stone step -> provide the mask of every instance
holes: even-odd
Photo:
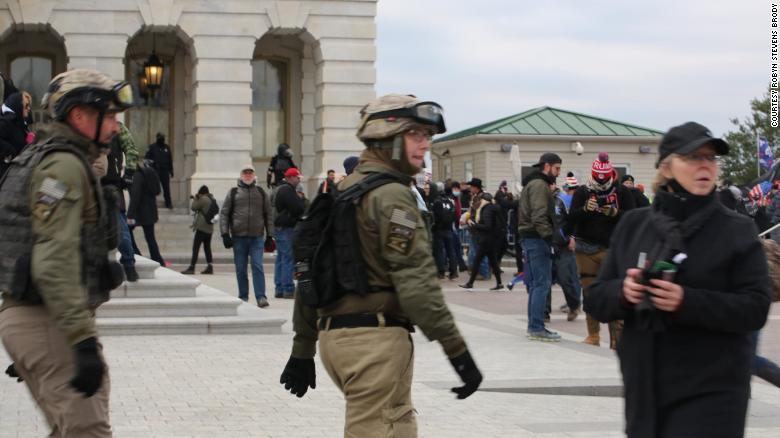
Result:
[[[203,317],[226,316],[237,316],[237,308],[242,302],[237,298],[229,296],[223,292],[202,286],[197,289],[196,297],[186,297],[164,298],[157,297],[147,298],[118,298],[109,301],[98,308],[97,318],[134,318],[157,317]]]
[[[156,277],[150,278],[141,278],[136,282],[125,282],[119,288],[112,291],[111,295],[112,299],[119,298],[166,298],[189,297],[195,297],[197,288],[202,284],[196,279],[178,274],[171,270],[167,269],[158,269]]]

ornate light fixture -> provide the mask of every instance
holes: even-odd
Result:
[[[146,87],[152,92],[155,90],[160,88],[164,69],[164,66],[156,54],[154,34],[153,35],[153,52],[143,66],[144,76],[146,80]]]

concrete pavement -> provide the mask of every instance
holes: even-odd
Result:
[[[454,282],[444,281],[445,294],[485,379],[482,389],[465,401],[457,401],[448,389],[459,382],[437,343],[429,343],[421,333],[414,333],[416,359],[413,399],[418,412],[419,437],[623,437],[623,405],[617,360],[609,349],[592,347],[578,343],[584,335],[584,321],[566,322],[564,313],[553,311],[552,329],[562,333],[564,340],[556,345],[525,340],[525,293],[523,287],[512,292],[487,292],[492,283],[478,283],[474,293],[461,290]],[[280,335],[141,336],[105,337],[103,341],[112,376],[111,412],[116,437],[307,437],[340,436],[343,425],[343,399],[318,362],[318,386],[300,400],[286,392],[277,380],[290,352],[291,333],[289,320]],[[23,385],[2,376],[0,383],[0,437],[38,437],[47,434],[47,428]],[[780,437],[780,390],[755,379],[747,434],[748,438]],[[196,276],[208,285],[236,295],[234,273],[220,272],[213,276]],[[272,277],[267,277],[271,306],[266,310],[270,315],[290,318],[292,301],[272,298]],[[770,321],[763,339],[778,339],[778,317]],[[562,303],[561,291],[554,291],[553,308]],[[0,353],[0,365],[7,360],[4,351]],[[604,327],[601,338],[605,346],[607,333]]]

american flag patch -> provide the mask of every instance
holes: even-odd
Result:
[[[68,187],[64,184],[50,177],[46,177],[42,182],[38,192],[48,197],[58,201],[62,199],[68,191]]]
[[[390,221],[391,223],[399,225],[403,227],[415,229],[417,223],[416,220],[417,219],[415,215],[407,211],[399,209],[394,209],[391,216]]]

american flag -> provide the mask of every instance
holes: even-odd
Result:
[[[749,192],[749,196],[754,203],[758,203],[760,205],[767,205],[769,201],[768,197],[766,195],[770,192],[772,187],[772,183],[768,181],[764,181],[760,183],[755,185]]]

